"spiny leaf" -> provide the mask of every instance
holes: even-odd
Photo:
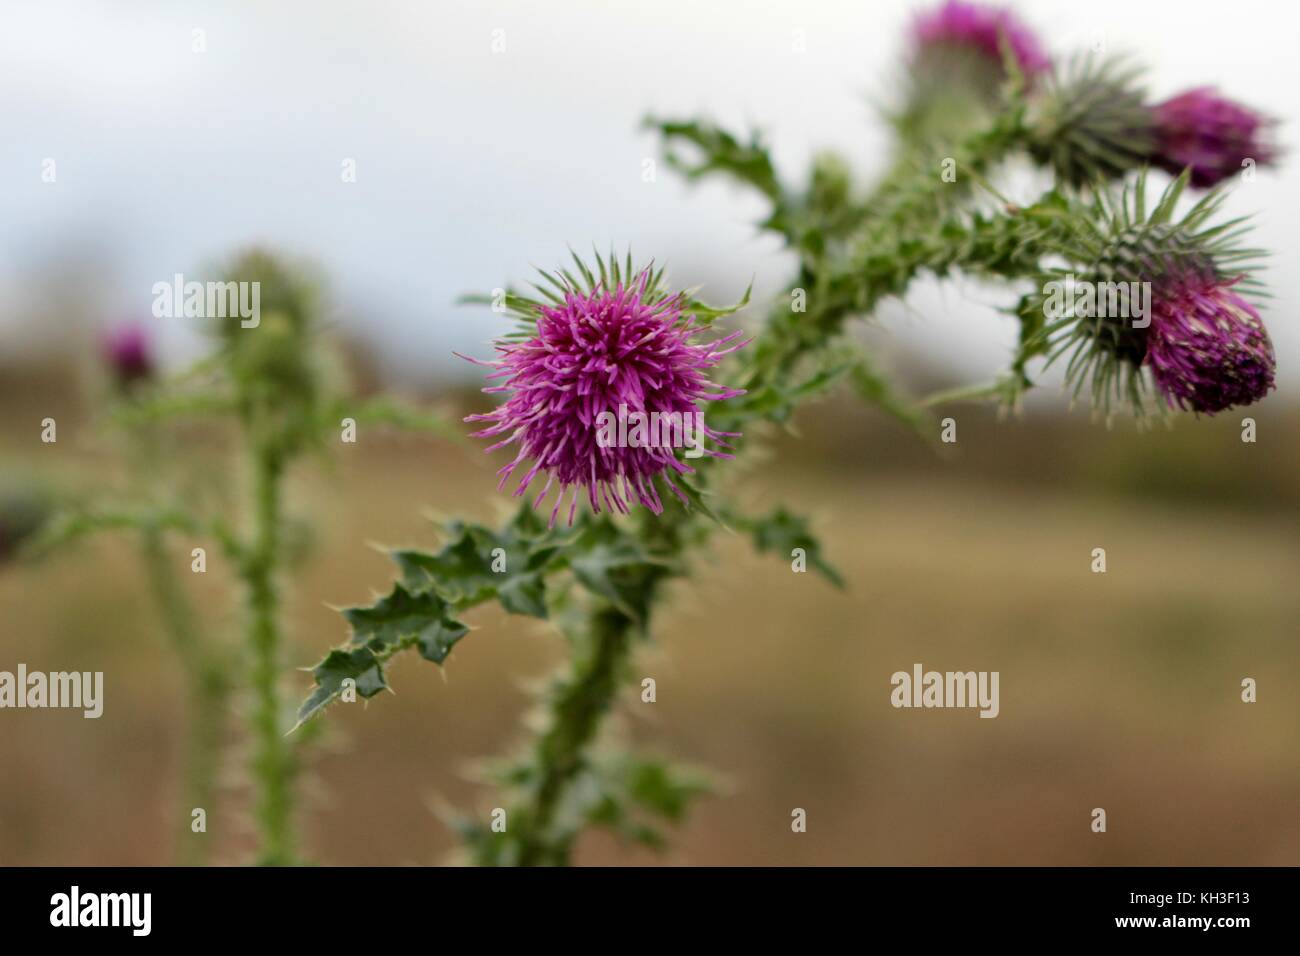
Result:
[[[585,533],[568,548],[568,563],[578,581],[590,592],[608,601],[639,624],[644,624],[648,616],[649,606],[655,583],[666,573],[666,563],[650,555],[631,532],[624,531],[611,520],[599,520],[589,524]]]
[[[592,785],[599,795],[591,801],[586,817],[590,824],[609,828],[625,839],[659,850],[667,843],[663,832],[643,818],[648,816],[676,824],[683,820],[691,801],[714,790],[712,783],[704,774],[689,768],[677,767],[663,760],[620,754],[598,760],[592,767]]]
[[[824,559],[820,544],[809,529],[807,519],[795,515],[783,508],[778,508],[764,517],[735,517],[735,524],[749,532],[758,551],[774,553],[783,560],[789,560],[796,549],[802,549],[808,564],[835,586],[841,588],[845,585],[844,579],[834,567]]]
[[[721,317],[727,316],[739,311],[747,306],[750,300],[753,286],[751,281],[740,300],[733,305],[718,307],[709,306],[693,296],[695,289],[687,293],[687,298],[682,311],[693,316],[697,325],[707,327]]]
[[[693,180],[718,172],[726,173],[741,181],[752,185],[770,199],[780,200],[781,190],[768,150],[757,133],[752,134],[748,143],[743,143],[730,133],[711,123],[698,121],[665,121],[649,117],[644,125],[659,132],[664,140],[666,162]],[[700,152],[699,160],[692,162],[672,148],[679,141],[693,144]]]
[[[342,613],[353,629],[353,643],[364,643],[371,648],[397,649],[414,644],[425,659],[442,664],[455,643],[468,632],[469,628],[454,618],[452,607],[434,591],[411,592],[399,583],[394,585],[390,594],[369,607],[346,608]]]
[[[299,708],[295,730],[342,694],[345,680],[354,680],[356,692],[367,700],[387,688],[382,661],[376,650],[382,653],[385,649],[381,641],[350,649],[333,649],[312,671],[317,686]]]
[[[510,612],[542,618],[547,617],[543,571],[557,558],[563,534],[551,534],[533,510],[524,505],[500,531],[469,523],[451,522],[446,529],[451,538],[441,550],[433,554],[409,549],[394,551],[392,555],[402,572],[404,584],[413,591],[433,590],[461,611],[495,598]]]

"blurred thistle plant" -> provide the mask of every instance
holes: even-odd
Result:
[[[176,812],[176,861],[182,865],[202,865],[209,861],[209,840],[194,837],[192,811],[197,807],[214,816],[217,805],[216,777],[234,661],[203,625],[178,571],[183,565],[172,550],[177,533],[195,534],[197,528],[177,507],[179,496],[172,485],[176,478],[163,436],[137,421],[124,430],[125,488],[116,488],[102,473],[93,490],[61,488],[48,494],[40,533],[28,537],[26,555],[42,558],[90,535],[112,531],[133,531],[167,643],[176,656],[185,677],[186,729],[183,748],[184,778]],[[118,412],[149,400],[158,375],[153,335],[145,323],[130,321],[112,325],[101,338],[101,359],[112,387],[112,402]]]
[[[297,778],[315,729],[291,738],[292,704],[282,688],[285,651],[281,606],[281,583],[296,554],[294,527],[286,513],[284,481],[292,464],[309,452],[324,450],[347,418],[360,427],[387,425],[451,436],[455,429],[441,417],[382,396],[366,399],[350,397],[322,343],[324,303],[318,280],[307,268],[266,250],[252,249],[234,257],[223,269],[227,283],[258,283],[260,313],[247,328],[238,318],[211,320],[216,352],[176,378],[158,376],[151,341],[143,327],[118,328],[106,341],[104,356],[119,391],[111,419],[126,430],[129,490],[63,501],[38,543],[45,550],[98,531],[138,531],[146,564],[167,632],[187,674],[191,729],[187,743],[186,837],[191,807],[212,808],[224,713],[232,690],[246,691],[250,702],[240,713],[251,739],[250,768],[260,864],[281,865],[301,862],[294,823]],[[215,541],[243,591],[246,608],[243,660],[208,638],[177,574],[169,542],[183,536],[186,542]],[[246,490],[243,514],[232,519],[228,501],[187,494],[164,452],[174,438],[163,426],[178,419],[230,428],[237,437]],[[191,838],[181,843],[185,862],[206,862],[204,847]]]
[[[1143,71],[1125,57],[1100,57],[1090,53],[1057,61],[1050,57],[1033,31],[1005,8],[949,0],[941,6],[918,15],[914,21],[902,103],[891,116],[907,161],[927,163],[981,129],[1001,129],[1000,135],[987,138],[980,162],[985,165],[1021,150],[1054,172],[1058,181],[1077,187],[1101,184],[1151,164],[1174,175],[1189,168],[1193,187],[1207,188],[1220,184],[1249,166],[1272,164],[1278,154],[1270,139],[1272,120],[1253,109],[1223,96],[1210,87],[1199,87],[1152,104],[1142,84]]]
[[[743,451],[761,443],[752,426],[787,424],[797,408],[844,384],[864,400],[918,429],[928,421],[919,406],[897,394],[850,338],[852,320],[869,318],[883,299],[904,294],[917,276],[962,274],[1027,289],[1013,313],[1022,329],[1009,374],[995,383],[933,397],[923,404],[978,397],[1014,406],[1032,382],[1031,365],[1065,359],[1071,388],[1088,390],[1100,414],[1121,398],[1141,415],[1154,388],[1170,406],[1209,413],[1260,399],[1272,384],[1273,355],[1251,296],[1260,294],[1242,221],[1212,222],[1226,194],[1212,191],[1179,218],[1176,206],[1198,167],[1224,171],[1257,140],[1225,133],[1222,112],[1184,110],[1220,151],[1214,164],[1179,156],[1180,173],[1148,210],[1146,167],[1160,160],[1159,116],[1122,66],[1078,61],[1056,73],[1034,38],[1008,14],[951,2],[916,26],[911,108],[896,127],[900,160],[880,184],[865,194],[854,185],[847,160],[822,152],[802,190],[784,184],[760,135],[740,136],[701,119],[647,119],[663,140],[666,163],[692,181],[719,175],[758,192],[769,206],[759,226],[779,236],[797,256],[799,270],[752,341],[716,368],[726,399],[711,412],[716,435],[746,434]],[[532,461],[515,493],[522,493],[542,470],[574,490],[569,523],[549,522],[526,504],[497,528],[455,520],[445,523],[441,549],[391,551],[399,576],[384,598],[342,611],[352,635],[313,669],[317,687],[300,708],[299,721],[309,721],[351,687],[368,699],[388,688],[386,667],[405,650],[440,665],[469,631],[461,616],[492,600],[511,613],[551,620],[570,644],[570,663],[543,691],[531,741],[515,756],[485,766],[485,780],[501,788],[502,828],[477,817],[451,818],[471,861],[486,865],[564,865],[583,830],[598,826],[652,847],[665,845],[659,824],[680,822],[690,799],[708,789],[705,777],[662,760],[621,753],[605,720],[618,700],[637,641],[646,639],[671,582],[688,574],[716,528],[748,534],[758,550],[788,557],[797,548],[831,584],[842,584],[805,519],[784,508],[755,516],[721,500],[716,475],[727,456],[704,457],[676,496],[627,491],[628,473],[650,484],[680,470],[662,458],[608,456],[591,442],[594,418],[628,395],[647,408],[662,398],[666,355],[681,355],[683,368],[711,368],[735,332],[694,353],[664,329],[705,327],[722,314],[660,284],[662,275],[598,256],[543,279],[535,299],[508,290],[505,309],[522,325],[501,342],[489,390],[509,396],[494,412],[472,418],[493,423],[481,434],[521,446],[502,477]],[[1073,307],[1056,316],[1046,305],[1048,285],[1066,275],[1097,283],[1150,283],[1150,323]],[[1013,205],[992,184],[999,162],[1020,153],[1052,172],[1055,184],[1031,204]],[[983,98],[978,111],[934,109],[924,98],[973,90]],[[655,328],[667,351],[643,366],[642,348]],[[577,488],[587,488],[588,509],[576,510]],[[953,162],[955,178],[942,177],[940,160]],[[986,72],[984,82],[971,81],[971,64]]]
[[[244,541],[235,549],[236,565],[247,605],[247,676],[252,698],[250,722],[253,739],[250,771],[256,788],[255,811],[260,841],[260,863],[284,866],[298,861],[293,811],[297,756],[287,734],[280,683],[285,662],[280,589],[285,560],[284,478],[291,461],[322,434],[321,395],[314,337],[319,307],[315,285],[299,268],[257,248],[236,258],[227,268],[227,281],[257,283],[263,311],[255,328],[229,321],[217,323],[224,379],[242,441],[249,480],[251,521]]]

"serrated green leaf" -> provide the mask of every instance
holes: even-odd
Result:
[[[502,606],[510,613],[545,619],[548,615],[545,594],[545,586],[541,575],[536,573],[514,575],[503,583],[498,590],[498,598]]]
[[[559,557],[562,534],[551,534],[536,512],[524,505],[499,532],[478,525],[453,521],[446,529],[451,538],[441,550],[434,554],[408,549],[394,551],[391,555],[402,571],[403,582],[411,591],[433,590],[461,611],[495,598],[511,613],[543,618],[547,616],[543,571]]]
[[[334,649],[312,670],[317,686],[300,707],[297,716],[298,725],[303,724],[333,701],[342,693],[344,681],[350,679],[354,681],[357,693],[367,700],[387,688],[381,659],[369,645],[350,649]],[[382,644],[377,647],[383,651]]]
[[[809,565],[836,587],[843,588],[845,582],[837,570],[823,558],[821,545],[809,529],[807,520],[782,508],[778,508],[766,516],[736,518],[735,523],[749,531],[753,539],[755,548],[761,552],[770,552],[785,560],[790,559],[795,549],[802,549]]]
[[[461,609],[471,607],[493,598],[498,584],[491,570],[492,555],[483,556],[472,533],[466,528],[462,528],[460,535],[435,554],[407,549],[392,552],[391,556],[401,570],[403,583],[413,591],[422,592],[432,590]]]
[[[568,563],[578,581],[590,592],[605,599],[639,624],[644,624],[655,584],[666,571],[666,563],[648,554],[633,534],[622,530],[611,521],[602,520],[592,524],[566,551]]]
[[[371,606],[345,609],[342,613],[353,629],[353,643],[365,643],[368,648],[397,649],[415,644],[424,658],[439,664],[443,662],[456,642],[468,632],[469,628],[453,617],[451,605],[433,591],[410,592],[401,583],[395,584],[391,593]]]

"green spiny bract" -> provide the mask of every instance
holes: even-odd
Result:
[[[1154,119],[1140,84],[1141,70],[1118,60],[1098,60],[1088,55],[1052,75],[1027,101],[1026,146],[1036,161],[1053,169],[1058,181],[1077,188],[1116,179],[1146,163],[1154,144]]]

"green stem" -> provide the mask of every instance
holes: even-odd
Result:
[[[256,817],[260,846],[258,861],[264,865],[288,865],[295,860],[291,819],[293,762],[281,717],[280,679],[282,643],[278,623],[277,575],[281,557],[280,524],[280,486],[284,461],[276,448],[263,445],[255,449],[253,483],[254,509],[254,541],[243,566],[250,611],[249,640],[252,655],[250,681],[253,697],[253,741],[252,774],[256,790]]]
[[[161,530],[152,527],[144,532],[142,548],[150,582],[166,633],[179,659],[188,683],[188,723],[182,803],[178,817],[178,863],[187,866],[205,866],[211,854],[206,836],[196,836],[192,830],[192,810],[202,808],[210,817],[214,808],[215,779],[219,756],[224,714],[229,692],[229,683],[222,663],[203,639],[192,605],[178,579],[173,564],[174,556],[167,551]]]
[[[553,685],[547,705],[549,721],[546,729],[536,742],[532,759],[535,778],[521,805],[513,809],[508,818],[508,852],[498,855],[497,860],[522,866],[567,865],[576,831],[571,827],[557,827],[557,814],[572,783],[585,766],[588,749],[596,737],[601,721],[614,702],[630,653],[634,622],[623,611],[604,605],[591,613],[587,633],[575,636],[574,654],[568,674]]]

